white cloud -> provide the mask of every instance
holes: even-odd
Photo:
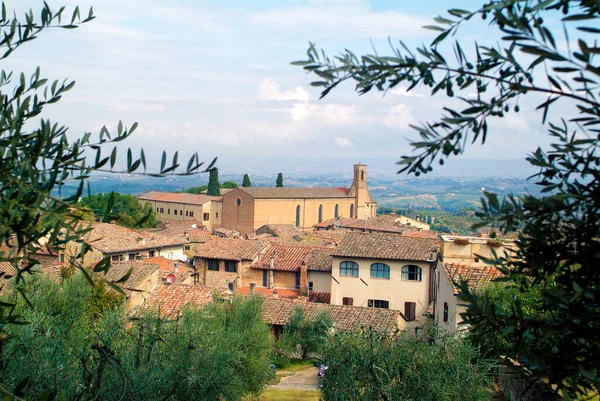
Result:
[[[353,146],[353,142],[350,140],[346,138],[340,137],[336,137],[334,141],[335,145],[339,147],[351,147]]]
[[[280,32],[294,32],[297,36],[298,32],[309,32],[338,37],[370,38],[384,39],[390,36],[406,38],[428,35],[421,27],[429,23],[430,19],[395,11],[375,12],[368,5],[359,3],[353,4],[338,1],[333,3],[315,2],[309,7],[293,7],[273,9],[262,12],[249,13],[248,20],[251,24]]]
[[[265,78],[259,87],[257,93],[259,99],[265,101],[275,100],[276,101],[288,101],[292,100],[299,101],[309,101],[309,93],[300,86],[296,86],[295,88],[282,91],[280,85]]]
[[[316,120],[329,125],[343,125],[348,124],[351,122],[356,122],[360,117],[356,106],[352,106],[337,104],[327,104],[321,105],[306,103],[294,103],[291,108],[286,109],[293,122],[300,122],[312,120]]]
[[[126,103],[110,103],[109,110],[120,112],[160,112],[165,110],[165,108],[162,104],[139,102],[130,102]]]
[[[422,97],[423,95],[414,92],[414,89],[408,92],[406,87],[398,87],[391,90],[390,91],[392,94],[400,96],[411,97]]]
[[[389,127],[399,129],[408,128],[408,124],[414,124],[416,121],[412,115],[409,107],[404,104],[399,104],[390,108],[388,113],[384,120],[384,124]]]

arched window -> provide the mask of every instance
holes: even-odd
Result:
[[[359,268],[358,264],[352,261],[344,261],[340,263],[340,276],[345,276],[358,277],[359,273]]]
[[[319,205],[318,214],[318,223],[321,223],[323,220],[323,206],[321,205]]]
[[[334,213],[334,217],[337,218],[339,217],[339,206],[337,203],[335,206]]]
[[[370,278],[390,279],[390,269],[389,265],[382,263],[373,263],[370,268]]]
[[[300,226],[300,205],[297,205],[296,210],[296,220],[295,224],[297,228],[298,227]]]
[[[361,180],[364,180],[365,178],[365,172],[363,171],[361,171]]]
[[[350,218],[354,218],[354,204],[351,204],[350,207]]]
[[[443,311],[443,320],[444,322],[448,322],[449,314],[449,307],[447,302],[444,302]]]
[[[241,204],[241,199],[239,198],[237,198],[236,203],[237,206],[239,207]]]
[[[415,281],[421,281],[422,279],[422,270],[419,266],[413,265],[407,265],[402,267],[402,280]]]

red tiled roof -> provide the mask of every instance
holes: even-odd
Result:
[[[269,247],[269,244],[263,242],[250,240],[214,237],[196,248],[195,256],[200,258],[207,259],[232,260],[238,261],[245,260],[253,260],[258,257],[259,253]]]
[[[346,229],[355,230],[362,230],[366,232],[380,232],[394,234],[402,234],[411,228],[404,226],[397,222],[389,220],[388,218],[377,217],[364,219],[339,217],[319,223],[313,226],[318,229],[325,229],[332,230],[330,229],[342,230]]]
[[[315,188],[271,187],[241,187],[236,190],[244,191],[249,195],[256,199],[266,199],[270,198],[279,199],[292,199],[339,198],[347,198],[349,189],[343,188]],[[225,195],[226,196],[235,196],[235,190]]]
[[[167,192],[150,191],[137,197],[141,200],[150,201],[166,202],[197,205],[202,205],[210,201],[222,201],[222,196],[210,196],[202,194],[177,193]]]
[[[273,270],[292,271],[297,271],[303,262],[306,263],[309,254],[312,249],[308,247],[292,246],[276,244],[272,244],[268,250],[264,252],[262,256],[252,267],[256,269],[270,269],[270,260],[273,259]]]
[[[189,238],[193,236],[209,236],[213,234],[211,232],[204,229],[202,223],[198,221],[198,222],[186,220],[179,221],[165,222],[166,226],[161,229],[151,228],[153,229],[147,229],[141,230],[145,232],[150,232],[157,233],[164,236],[169,237],[180,237]]]
[[[160,308],[161,317],[171,317],[175,316],[187,305],[191,305],[196,307],[205,305],[213,302],[213,294],[215,290],[212,288],[194,285],[173,284],[169,285],[158,284],[136,311],[136,313],[143,311],[156,311]]]
[[[469,266],[464,264],[446,263],[444,265],[444,269],[449,280],[454,289],[454,293],[459,294],[458,286],[461,281],[467,281],[469,289],[475,291],[482,288],[497,278],[504,276],[498,269],[492,266]]]
[[[17,274],[17,270],[13,265],[12,263],[8,262],[0,262],[0,278],[4,279],[8,279],[15,276]]]
[[[280,298],[293,299],[298,297],[299,291],[290,289],[281,288],[277,288],[273,289],[262,287],[255,287],[254,293],[258,296],[273,297],[274,291],[277,292],[277,296]],[[236,289],[235,292],[238,295],[249,295],[251,294],[249,286],[243,286]]]
[[[126,293],[130,292],[126,289],[136,289],[150,276],[159,269],[159,265],[155,263],[145,263],[141,261],[126,261],[122,262],[112,262],[110,267],[106,275],[102,272],[96,274],[101,277],[110,282],[116,282],[125,276],[131,268],[132,272],[127,281],[123,283],[119,283],[125,291]]]
[[[314,291],[309,293],[309,302],[328,304],[330,304],[331,294],[332,293],[322,292],[314,292]]]
[[[144,258],[143,257],[142,262],[147,263],[158,264],[159,266],[159,270],[164,271],[171,271],[173,267],[173,264],[175,261],[167,259],[163,256],[158,256],[156,257],[152,257]]]
[[[414,238],[423,238],[438,239],[439,235],[437,232],[428,230],[416,230],[412,229],[400,234],[403,236]]]
[[[308,270],[326,271],[331,271],[331,266],[332,262],[331,255],[332,249],[328,248],[322,248],[303,246],[297,246],[278,244],[271,244],[270,248],[265,251],[262,256],[252,267],[256,269],[270,269],[271,258],[273,258],[273,269],[284,271],[297,271],[300,267],[302,263],[306,264]]]
[[[293,238],[298,237],[303,238],[306,234],[293,225],[289,224],[268,224],[260,227],[254,232],[258,235],[261,234],[270,234],[276,237],[284,237]]]
[[[355,306],[333,305],[308,302],[301,303],[282,299],[267,298],[263,302],[263,318],[267,324],[283,326],[287,323],[297,307],[302,309],[306,317],[310,319],[322,312],[327,312],[330,316],[334,323],[336,330],[347,331],[359,330],[363,328],[371,328],[376,331],[392,333],[395,330],[397,322],[404,317],[399,311],[389,309],[369,308]]]
[[[428,261],[432,260],[431,254],[437,252],[438,242],[436,239],[430,239],[414,238],[392,235],[359,233],[349,233],[333,253],[332,256],[397,260]]]
[[[88,233],[84,235],[83,239],[93,248],[105,254],[129,251],[135,251],[156,248],[156,247],[182,245],[188,241],[181,238],[171,237],[166,237],[159,234],[130,229],[113,224],[94,222],[92,225],[92,230]]]

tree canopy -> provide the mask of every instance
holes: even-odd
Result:
[[[248,174],[244,174],[243,178],[242,187],[251,187],[251,182]]]
[[[510,196],[500,199],[495,193],[485,192],[481,208],[482,225],[491,225],[503,233],[520,230],[519,249],[515,254],[500,255],[487,262],[500,268],[523,294],[540,290],[540,311],[556,312],[548,320],[545,313],[508,314],[493,308],[481,309],[476,298],[463,283],[461,297],[469,306],[465,319],[475,329],[493,330],[510,343],[510,356],[515,357],[532,372],[532,378],[544,378],[561,392],[576,393],[599,392],[600,374],[597,362],[600,358],[600,272],[597,268],[600,260],[600,177],[598,149],[600,141],[600,123],[598,47],[600,9],[596,0],[489,0],[473,11],[453,8],[426,28],[438,33],[431,44],[412,48],[401,42],[386,55],[380,52],[358,56],[348,50],[331,58],[310,44],[306,59],[292,63],[319,77],[311,85],[323,88],[323,97],[344,81],[354,81],[356,92],[363,94],[375,89],[383,92],[402,84],[410,91],[418,87],[428,88],[431,94],[457,98],[445,106],[441,119],[412,126],[421,138],[411,143],[414,153],[400,158],[400,171],[418,176],[432,171],[434,165],[462,153],[477,142],[484,144],[491,133],[489,126],[502,123],[502,118],[526,108],[536,112],[551,141],[550,148],[534,148],[526,160],[539,170],[531,179],[541,189],[541,195]],[[461,37],[461,27],[480,18],[500,34],[500,42],[492,45],[479,42],[469,49]],[[544,341],[551,332],[553,341]]]
[[[143,205],[139,199],[129,194],[121,194],[112,192],[109,194],[101,194],[91,195],[83,198],[79,201],[78,206],[83,208],[87,208],[91,210],[96,219],[105,222],[113,222],[124,227],[135,228],[154,228],[158,222],[153,208],[149,205]]]
[[[210,170],[208,187],[207,190],[207,195],[214,196],[220,196],[220,185],[218,177],[218,169],[214,168]]]
[[[276,187],[283,187],[283,174],[279,172],[276,181]]]

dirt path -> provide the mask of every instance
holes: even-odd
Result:
[[[298,371],[288,376],[283,376],[278,384],[269,387],[272,389],[279,390],[317,390],[319,386],[317,374],[319,368],[313,367],[309,367]],[[277,373],[286,374],[283,371]]]

